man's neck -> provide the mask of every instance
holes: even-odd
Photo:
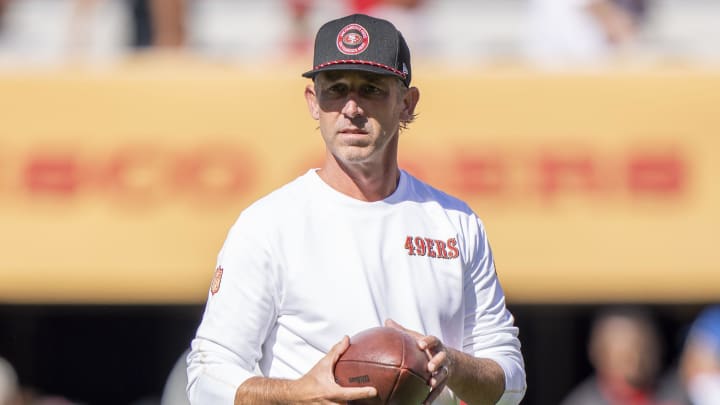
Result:
[[[318,172],[319,177],[334,189],[353,198],[363,201],[373,202],[385,199],[389,196],[396,190],[400,176],[400,172],[396,162],[386,165],[388,167],[376,167],[370,168],[359,165],[356,167],[342,167],[333,160],[332,162],[327,162]]]

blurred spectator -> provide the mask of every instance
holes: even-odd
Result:
[[[636,26],[640,26],[646,18],[648,13],[648,7],[649,5],[647,0],[612,0],[612,2],[622,9],[626,11],[634,22]]]
[[[308,52],[312,47],[312,40],[311,36],[314,31],[309,25],[308,17],[312,6],[312,0],[288,0],[287,5],[289,6],[292,29],[288,46],[290,52],[296,54],[302,54]]]
[[[174,365],[169,374],[164,386],[160,403],[160,405],[190,405],[190,402],[187,397],[186,388],[188,383],[187,370],[187,356],[189,353],[189,349],[183,352]]]
[[[103,61],[119,56],[125,51],[126,22],[122,12],[125,0],[0,0],[5,5],[2,35],[0,35],[0,65],[22,65],[30,63],[53,64],[77,59]]]
[[[190,349],[186,349],[175,362],[165,382],[165,383],[159,405],[190,405],[190,402],[187,396],[187,386],[188,382],[187,369],[187,357],[190,353]],[[257,375],[261,375],[261,371],[257,365],[255,371]]]
[[[102,62],[126,55],[128,50],[146,47],[165,49],[183,48],[186,43],[186,0],[0,0],[0,30],[0,64],[7,62],[22,63],[62,63],[68,61],[97,61]]]
[[[426,2],[422,0],[349,0],[350,11],[374,16],[392,21],[404,35],[407,38],[414,38],[410,45],[412,49],[417,50],[415,46],[417,43],[423,41],[426,35],[427,25],[423,17],[424,5]]]
[[[422,5],[423,0],[345,0],[342,9],[342,13],[348,14],[357,13],[372,15],[380,9],[387,8],[400,9],[410,11]],[[294,14],[307,15],[309,10],[315,7],[326,7],[325,3],[314,0],[286,0],[286,4],[292,10]]]
[[[692,325],[687,337],[680,362],[680,378],[693,405],[720,405],[720,305],[713,305],[702,311]]]
[[[413,27],[416,16],[414,15],[423,4],[424,0],[347,0],[339,2],[340,8],[336,10],[329,9],[327,3],[314,0],[285,0],[289,10],[293,28],[291,36],[292,40],[289,44],[291,52],[298,53],[309,52],[312,48],[315,33],[318,27],[312,26],[311,21],[314,11],[321,11],[324,21],[337,15],[357,13],[366,14],[386,19],[392,20],[404,34],[407,38],[417,36],[409,32]]]
[[[366,14],[372,14],[377,11],[378,8],[394,8],[407,10],[411,10],[421,5],[422,0],[351,0],[349,1],[351,12],[354,12]]]
[[[563,401],[561,405],[670,405],[672,402],[663,402],[655,395],[655,382],[661,367],[661,341],[655,325],[650,315],[638,309],[630,308],[619,308],[600,313],[595,319],[591,330],[588,347],[589,358],[595,373],[575,388]]]
[[[4,21],[6,12],[7,4],[10,0],[0,0],[0,35],[2,34],[4,26]]]
[[[149,0],[153,27],[153,45],[160,48],[180,48],[184,46],[185,42],[185,29],[186,21],[185,0]]]
[[[529,8],[528,55],[533,62],[546,67],[573,67],[585,65],[591,66],[605,61],[624,47],[631,45],[635,39],[646,8],[644,0],[530,0]]]
[[[153,36],[153,27],[151,14],[149,4],[147,0],[127,0],[127,6],[129,11],[129,15],[131,23],[130,38],[130,45],[134,48],[146,48],[152,46]]]
[[[42,394],[29,387],[20,385],[17,374],[13,366],[4,358],[0,357],[0,405],[81,405],[59,395],[48,395]]]
[[[154,47],[163,49],[182,48],[186,43],[186,13],[185,0],[129,0],[127,4],[129,8],[132,22],[132,34],[131,43],[135,48]]]
[[[0,358],[0,405],[13,405],[18,403],[19,389],[17,376],[15,371],[11,364],[1,357]]]

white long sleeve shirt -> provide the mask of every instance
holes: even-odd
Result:
[[[313,170],[258,201],[243,211],[231,229],[219,254],[216,273],[202,320],[188,357],[188,395],[192,404],[232,404],[237,387],[258,371],[266,377],[295,379],[304,374],[343,337],[382,324],[390,318],[410,329],[440,338],[444,344],[473,355],[496,361],[505,372],[506,390],[499,404],[517,404],[525,393],[525,374],[517,328],[505,304],[504,294],[496,276],[492,254],[481,222],[466,204],[431,187],[402,171],[397,190],[385,200],[374,202],[359,201],[332,189]],[[449,393],[434,402],[441,405],[458,403]]]

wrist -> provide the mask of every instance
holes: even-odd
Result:
[[[461,357],[463,354],[457,350],[452,348],[447,348],[447,362],[446,366],[448,373],[448,384],[450,384],[452,379],[457,376],[458,372],[458,367],[460,367]]]
[[[295,403],[298,397],[297,387],[298,383],[297,380],[292,380],[269,378],[257,376],[248,379],[237,388],[234,405],[248,405],[260,403],[274,405],[283,405]]]

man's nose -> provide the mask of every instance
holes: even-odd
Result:
[[[356,99],[351,96],[347,100],[341,112],[348,117],[351,118],[361,115],[364,113],[363,109],[360,107]]]

